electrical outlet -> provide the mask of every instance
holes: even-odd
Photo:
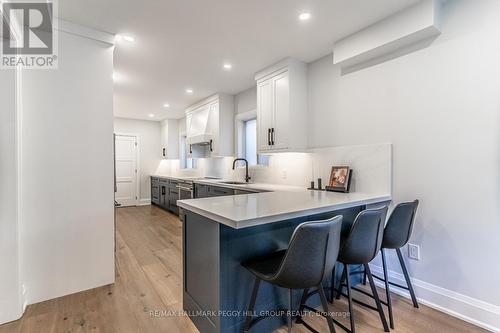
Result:
[[[282,179],[287,179],[287,172],[288,171],[284,170],[282,172]]]
[[[419,260],[420,260],[420,247],[417,245],[408,243],[408,255],[410,259]]]

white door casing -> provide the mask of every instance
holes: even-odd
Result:
[[[116,134],[115,139],[115,151],[116,173],[116,185],[117,191],[115,194],[115,200],[123,206],[134,206],[138,204],[138,166],[137,149],[138,141],[136,135],[126,135]]]

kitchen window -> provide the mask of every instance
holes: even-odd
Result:
[[[247,113],[236,115],[237,141],[237,149],[238,157],[244,157],[248,162],[249,166],[268,165],[268,157],[265,155],[257,154],[257,125],[256,112],[252,111]]]
[[[189,145],[187,145],[187,136],[185,135],[181,135],[180,138],[180,169],[192,169],[196,168],[196,159],[190,157]]]
[[[245,157],[250,165],[258,165],[257,146],[257,129],[256,125],[257,123],[256,119],[251,119],[253,120],[248,120],[244,122],[245,138]]]

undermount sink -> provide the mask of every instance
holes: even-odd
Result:
[[[218,183],[226,184],[237,185],[243,185],[248,184],[250,183],[235,181],[222,181]]]

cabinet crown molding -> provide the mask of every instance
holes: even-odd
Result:
[[[305,62],[289,57],[288,57],[260,71],[255,74],[255,81],[259,82],[268,79],[268,78],[277,74],[281,71],[288,69],[286,68],[295,67],[306,66]]]
[[[199,101],[185,109],[185,114],[189,114],[192,113],[201,107],[206,106],[204,105],[210,104],[216,102],[225,97],[231,97],[231,95],[222,93],[217,93],[215,94],[210,96],[204,99]]]

